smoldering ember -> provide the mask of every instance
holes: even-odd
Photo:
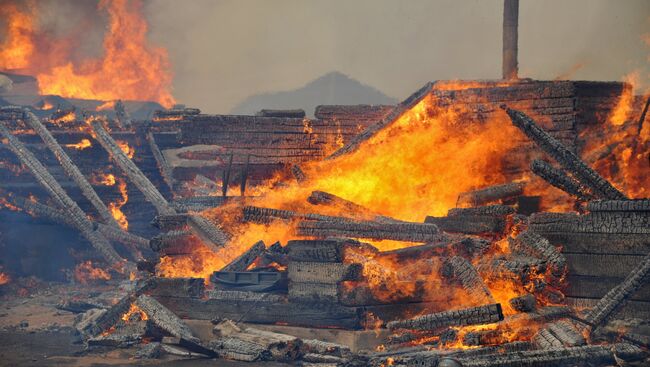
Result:
[[[314,110],[265,108],[253,115],[204,114],[197,108],[177,104],[169,91],[166,53],[147,45],[146,28],[139,2],[101,1],[98,9],[110,13],[104,59],[88,61],[84,67],[60,66],[46,70],[36,59],[42,49],[25,47],[35,37],[33,9],[14,2],[1,3],[8,17],[7,35],[16,41],[1,43],[0,75],[10,86],[0,93],[0,252],[0,365],[130,365],[465,366],[641,366],[650,364],[650,128],[646,121],[650,100],[628,81],[534,80],[518,75],[519,0],[503,1],[503,79],[431,81],[397,104],[320,104]],[[122,77],[136,82],[121,89]]]

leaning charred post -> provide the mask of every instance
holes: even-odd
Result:
[[[399,320],[390,322],[386,325],[390,330],[401,329],[428,330],[432,330],[452,326],[460,326],[475,325],[493,323],[503,320],[503,315],[501,305],[497,303],[487,305],[463,309],[446,311],[432,314],[425,315],[406,320]]]
[[[4,124],[0,124],[0,133],[6,140],[9,147],[25,166],[29,168],[32,173],[37,180],[57,203],[62,210],[64,210],[76,227],[82,234],[105,259],[110,264],[114,266],[118,266],[122,265],[124,261],[104,236],[96,231],[95,231],[91,222],[83,211],[68,195],[57,181],[37,159],[27,147],[8,131]]]
[[[509,108],[505,105],[500,106],[506,111],[515,126],[517,127],[540,147],[543,151],[552,157],[564,168],[573,174],[580,183],[586,186],[597,196],[604,199],[626,199],[626,196],[618,190],[592,169],[587,166],[577,155],[568,149],[561,143],[538,126],[532,119],[522,112]]]
[[[525,183],[521,182],[516,182],[514,183],[509,183],[500,185],[496,185],[477,190],[461,193],[458,198],[458,203],[473,206],[480,206],[489,203],[519,196],[523,194]]]
[[[132,183],[135,184],[149,202],[153,204],[159,214],[174,214],[175,211],[152,183],[121,149],[105,129],[100,120],[91,121],[91,125],[94,131],[96,140],[101,144],[115,162],[129,178]]]
[[[26,122],[42,139],[48,148],[57,159],[68,176],[70,176],[80,189],[83,194],[93,206],[105,223],[119,228],[119,225],[105,205],[87,180],[60,145],[51,134],[32,112],[25,110]]]
[[[551,185],[562,190],[570,195],[577,197],[579,200],[586,201],[590,200],[594,198],[580,183],[568,176],[560,170],[555,168],[545,161],[537,159],[531,163],[531,171],[543,179]]]

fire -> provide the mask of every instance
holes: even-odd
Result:
[[[88,260],[76,266],[74,272],[74,278],[79,282],[85,284],[92,280],[110,280],[111,278],[110,274],[106,270],[99,268],[94,267],[92,261]]]
[[[52,118],[52,122],[58,125],[60,125],[64,123],[72,122],[76,120],[76,115],[74,110],[70,110],[72,111],[63,112],[62,110],[62,114],[56,113],[57,116]]]
[[[111,213],[114,218],[118,223],[122,229],[127,230],[129,224],[126,215],[120,210],[128,201],[128,195],[126,182],[122,179],[119,179],[118,187],[121,195],[121,199],[119,199],[114,202],[110,203],[108,207]]]
[[[148,315],[141,309],[137,306],[135,304],[131,304],[131,305],[128,311],[123,315],[122,314],[121,320],[122,320],[128,323],[133,317],[136,317],[143,321],[149,319]]]
[[[117,145],[118,145],[123,152],[131,159],[132,159],[135,153],[135,149],[130,146],[126,141],[118,140],[116,140]]]
[[[85,139],[84,137],[79,143],[73,144],[67,144],[64,146],[71,148],[73,148],[79,150],[83,150],[92,146],[92,145],[89,139]]]
[[[0,285],[4,285],[7,284],[11,281],[11,277],[7,274],[3,272],[0,272]]]
[[[0,197],[0,206],[12,211],[21,211],[21,209],[10,203],[4,197]]]
[[[27,3],[27,9],[20,9],[17,4],[4,2],[0,8],[0,18],[6,22],[6,28],[4,42],[0,43],[0,69],[15,69],[24,68],[28,66],[34,54],[35,48],[33,37],[34,33],[33,3]]]
[[[113,202],[109,203],[108,208],[110,210],[113,217],[124,230],[128,230],[128,219],[121,209],[128,201],[128,194],[126,181],[121,178],[117,178],[112,174],[94,174],[91,178],[91,183],[96,185],[113,186],[117,183],[121,198]]]
[[[115,101],[108,101],[96,107],[95,111],[101,111],[110,110],[114,108],[115,106]]]
[[[44,6],[35,2],[28,2],[26,6],[20,7],[14,2],[4,2],[0,11],[0,18],[9,20],[4,25],[5,40],[0,46],[0,69],[12,69],[19,68],[36,76],[41,94],[52,94],[67,97],[106,100],[114,100],[118,99],[155,101],[166,107],[171,107],[175,101],[170,91],[172,79],[171,67],[166,49],[150,45],[146,37],[149,26],[143,16],[141,1],[117,0],[113,1],[101,0],[98,4],[98,11],[108,15],[108,25],[103,41],[103,55],[98,58],[87,58],[77,63],[69,62],[79,46],[70,35],[55,36],[49,33],[37,23],[38,6]],[[74,32],[83,32],[81,24]]]
[[[609,122],[614,125],[619,126],[625,123],[628,119],[633,109],[632,105],[634,98],[634,91],[635,87],[639,82],[640,76],[638,72],[632,72],[624,77],[624,81],[629,84],[624,89],[615,108],[613,110],[608,118]]]

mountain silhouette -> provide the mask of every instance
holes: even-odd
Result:
[[[304,109],[308,116],[313,116],[315,107],[319,105],[338,104],[350,105],[361,104],[397,104],[397,100],[370,86],[365,85],[339,72],[335,71],[326,74],[308,83],[303,87],[293,90],[259,94],[248,97],[231,110],[231,114],[242,114],[251,115],[262,109]]]

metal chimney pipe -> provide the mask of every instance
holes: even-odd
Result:
[[[503,27],[503,49],[502,72],[502,78],[508,80],[513,80],[518,78],[518,24],[519,0],[504,0]]]

